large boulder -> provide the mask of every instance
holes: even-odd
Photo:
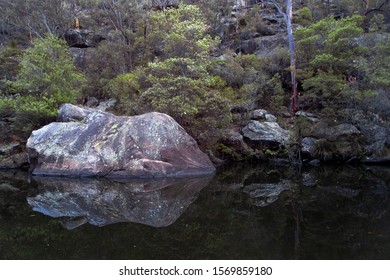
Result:
[[[82,177],[86,176],[140,178],[157,177],[175,177],[214,173],[215,168],[206,154],[200,151],[195,140],[170,116],[156,112],[132,117],[118,116],[94,109],[65,104],[60,108],[57,121],[33,132],[27,143],[27,150],[33,166],[33,175]]]
[[[249,143],[253,148],[277,148],[285,146],[289,143],[290,137],[290,133],[286,130],[282,128],[275,122],[261,122],[252,120],[242,129],[242,133],[245,141]]]

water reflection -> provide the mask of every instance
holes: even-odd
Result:
[[[0,259],[203,259],[390,259],[390,167],[342,166],[323,166],[315,168],[303,167],[301,171],[293,168],[256,165],[234,165],[221,168],[213,178],[204,178],[199,182],[186,179],[181,182],[160,181],[152,183],[144,181],[132,182],[118,182],[94,180],[74,180],[43,178],[39,182],[27,181],[27,177],[16,178],[14,174],[0,175]],[[33,206],[56,219],[31,211],[31,206],[26,203],[26,195]],[[115,223],[104,227],[99,227],[84,223],[96,224]],[[60,220],[67,228],[75,230],[66,230],[60,225]],[[134,222],[116,223],[129,220]]]
[[[220,193],[228,193],[224,199],[232,201],[231,205],[242,218],[237,218],[243,224],[247,221],[245,231],[252,234],[252,244],[265,254],[257,253],[257,258],[280,259],[381,259],[390,257],[390,168],[386,167],[360,166],[355,167],[341,166],[324,166],[317,168],[304,168],[300,171],[293,168],[285,168],[265,166],[258,166],[250,167],[234,166],[219,173],[216,178]]]
[[[73,229],[87,223],[98,226],[124,222],[131,222],[144,224],[154,227],[165,227],[175,222],[191,203],[195,201],[201,189],[208,185],[213,176],[204,176],[206,177],[175,178],[155,180],[126,180],[114,181],[90,179],[71,179],[43,177],[34,179],[38,184],[38,192],[33,196],[27,198],[29,205],[33,207],[33,210],[55,218],[61,218],[61,224],[68,229]]]

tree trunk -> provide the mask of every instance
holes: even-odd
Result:
[[[291,78],[292,88],[291,107],[290,111],[292,115],[299,110],[299,97],[296,76],[296,60],[295,45],[292,28],[292,0],[286,0],[286,13],[284,13],[280,6],[274,1],[276,0],[271,0],[271,2],[264,2],[273,4],[276,9],[277,9],[279,13],[283,15],[287,25],[288,41],[289,45],[290,61]]]
[[[289,44],[290,62],[291,78],[292,86],[291,109],[291,113],[295,115],[295,112],[299,110],[299,96],[297,87],[296,72],[296,60],[295,45],[292,28],[292,0],[286,0],[286,12],[285,17],[287,25],[288,40]]]

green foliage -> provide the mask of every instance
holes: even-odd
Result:
[[[289,70],[287,68],[289,64],[289,55],[287,50],[283,48],[276,48],[270,56],[260,57],[253,54],[243,54],[233,55],[227,51],[224,55],[224,59],[216,66],[214,66],[213,73],[220,76],[228,85],[231,92],[229,100],[234,104],[246,107],[250,111],[251,106],[270,107],[275,110],[283,109],[287,96],[284,89],[284,84],[290,84]]]
[[[340,59],[332,62],[337,62],[332,68],[333,71],[341,72],[345,70],[346,64],[350,63],[356,55],[360,55],[361,49],[354,43],[353,39],[359,36],[363,33],[363,29],[361,26],[363,21],[363,17],[355,15],[356,16],[335,20],[334,18],[330,17],[323,19],[305,28],[297,29],[294,35],[297,41],[297,57],[299,57],[299,66],[304,67],[317,57],[317,55],[327,55]]]
[[[0,51],[0,93],[8,95],[10,90],[8,85],[7,80],[14,80],[20,68],[19,61],[20,63],[20,58],[23,52],[15,46],[9,46],[11,47],[6,47]]]
[[[185,127],[187,131],[195,137],[208,130],[225,127],[230,123],[231,119],[227,98],[230,94],[229,88],[224,80],[208,71],[212,63],[209,58],[210,53],[219,42],[218,38],[213,39],[207,32],[206,22],[199,8],[195,6],[182,4],[176,9],[166,9],[162,11],[152,11],[148,13],[147,30],[144,36],[138,39],[137,44],[145,46],[144,58],[150,62],[142,67],[138,67],[129,74],[119,75],[109,83],[110,92],[119,98],[118,108],[120,112],[131,114],[139,114],[152,111],[157,111],[168,114]]]
[[[293,18],[294,22],[300,24],[300,25],[305,27],[310,25],[314,20],[311,12],[309,8],[308,7],[304,7],[298,10],[297,10]]]
[[[45,107],[54,114],[60,104],[68,102],[75,102],[82,88],[84,80],[83,76],[77,72],[65,41],[49,34],[44,40],[36,40],[34,46],[25,52],[21,60],[21,68],[16,80],[13,84],[15,88],[20,90],[24,94],[33,96],[39,102],[43,102]]]
[[[174,118],[190,132],[194,136],[198,135],[202,132],[212,129],[225,127],[231,122],[231,117],[227,100],[219,93],[224,91],[220,79],[211,76],[206,70],[206,65],[192,59],[186,58],[171,58],[161,62],[150,63],[147,67],[140,69],[137,83],[140,91],[132,96],[139,95],[139,99],[130,100],[132,111],[137,113],[155,111],[166,113]]]
[[[139,98],[140,88],[138,82],[138,76],[136,72],[132,72],[134,73],[130,73],[119,75],[114,79],[109,82],[109,91],[111,95],[117,98],[119,102],[118,103],[117,108],[119,111],[129,115],[132,115],[136,113],[135,110],[136,103],[132,103]]]
[[[219,38],[214,38],[207,34],[208,28],[206,24],[206,20],[199,7],[192,5],[186,5],[182,4],[176,9],[167,9],[163,11],[150,11],[149,18],[143,44],[149,49],[150,53],[165,59],[176,57],[185,57],[194,59],[203,58],[208,55],[213,48],[219,44]]]
[[[84,81],[83,76],[77,72],[65,42],[61,39],[48,35],[45,39],[36,41],[33,47],[26,50],[20,60],[20,69],[15,81],[8,81],[8,85],[12,87],[12,92],[19,93],[12,98],[0,98],[0,111],[8,110],[12,118],[14,132],[23,136],[27,136],[32,130],[41,126],[52,120],[56,117],[58,108],[62,103],[71,102],[75,102]]]
[[[384,31],[385,30],[384,19],[384,15],[380,14],[376,14],[370,19],[369,24],[369,31],[372,32]]]
[[[294,34],[297,40],[298,74],[298,78],[304,91],[305,100],[309,101],[320,109],[326,106],[344,106],[348,98],[347,92],[351,92],[359,81],[367,79],[362,71],[370,72],[360,66],[364,64],[361,59],[369,50],[357,42],[364,35],[362,26],[364,17],[356,15],[338,20],[336,20],[332,17],[325,18],[305,28],[298,29]]]
[[[275,74],[267,83],[268,88],[269,86],[269,91],[267,91],[271,94],[270,103],[270,108],[274,110],[280,110],[284,106],[286,95],[282,86],[280,74]]]
[[[119,75],[121,75],[132,71],[135,65],[133,47],[128,45],[117,43],[119,42],[103,41],[99,45],[91,54],[91,58],[85,66],[85,74],[88,82],[83,92],[85,96],[93,96],[100,99],[109,99],[110,91],[108,85],[112,79]]]
[[[342,77],[338,76],[331,72],[326,72],[318,70],[315,75],[303,81],[302,86],[306,93],[312,94],[326,98],[333,98],[337,96],[341,92],[345,85],[345,83]]]
[[[16,106],[15,101],[13,98],[7,97],[4,97],[0,98],[0,119],[12,117],[14,115]]]

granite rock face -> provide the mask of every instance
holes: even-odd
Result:
[[[110,113],[92,109],[65,104],[60,108],[57,121],[33,132],[27,143],[27,149],[32,167],[32,175],[45,176],[91,177],[112,177],[135,178],[170,177],[191,176],[214,173],[215,169],[208,156],[199,149],[196,142],[174,119],[167,115],[159,113],[150,113],[138,116],[116,116]]]

